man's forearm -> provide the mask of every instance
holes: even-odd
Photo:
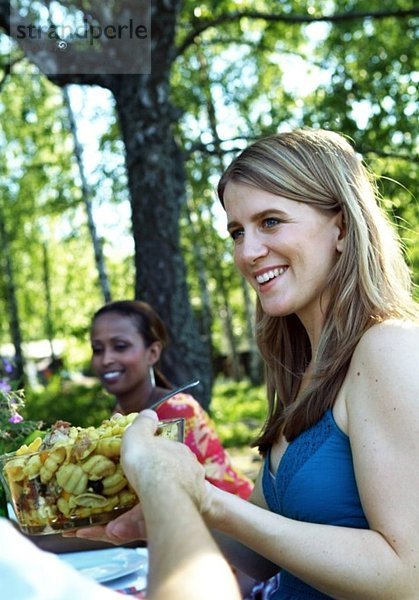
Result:
[[[241,598],[235,579],[229,566],[220,553],[218,547],[189,496],[178,489],[170,489],[164,488],[159,496],[145,497],[141,500],[146,519],[150,557],[148,597],[153,600],[196,600],[198,590],[200,600],[233,600]]]

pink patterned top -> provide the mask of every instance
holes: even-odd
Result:
[[[239,496],[244,499],[248,498],[253,488],[253,483],[246,477],[233,468],[230,457],[220,442],[210,418],[193,396],[186,394],[177,394],[161,405],[156,411],[160,419],[170,419],[182,417],[185,419],[185,443],[193,452],[204,467],[207,481],[219,488]]]

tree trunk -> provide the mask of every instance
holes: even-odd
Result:
[[[179,242],[179,210],[185,199],[185,178],[182,153],[175,143],[171,125],[181,116],[171,105],[169,99],[169,81],[171,68],[175,57],[175,29],[182,0],[154,0],[151,4],[151,21],[152,25],[151,44],[152,66],[150,75],[141,75],[82,73],[47,75],[50,80],[61,87],[70,83],[77,84],[98,85],[111,90],[114,95],[125,146],[135,248],[136,284],[136,296],[151,303],[163,318],[168,328],[172,342],[164,356],[163,367],[168,377],[175,383],[181,383],[193,377],[202,380],[197,396],[205,408],[209,405],[211,388],[211,357],[208,345],[201,339],[189,302],[185,268]],[[4,1],[0,0],[0,25],[10,32],[10,14]],[[30,59],[42,66],[43,62],[34,55]],[[39,51],[45,53],[45,44],[39,44]]]
[[[90,186],[87,181],[84,169],[83,150],[78,138],[77,127],[68,92],[65,86],[63,92],[64,103],[67,109],[70,127],[74,144],[74,152],[80,175],[82,197],[86,210],[89,231],[93,246],[96,268],[97,268],[101,291],[105,302],[111,302],[111,295],[108,276],[106,270],[105,260],[103,255],[101,243],[98,235],[94,219],[91,199],[92,195]]]
[[[182,154],[176,144],[172,132],[173,122],[177,117],[169,102],[167,81],[153,81],[153,76],[124,76],[117,88],[113,89],[126,151],[126,160],[131,200],[133,231],[135,246],[136,286],[135,296],[150,303],[157,311],[168,326],[171,343],[163,356],[162,364],[164,372],[174,383],[178,384],[197,376],[201,381],[200,399],[206,408],[209,403],[211,384],[211,364],[209,347],[201,337],[189,304],[185,265],[182,256],[179,237],[179,219],[181,206],[185,199],[185,177]]]
[[[46,309],[45,318],[47,337],[49,342],[51,354],[51,360],[54,361],[55,355],[53,343],[54,337],[54,331],[53,322],[51,317],[52,309],[51,295],[50,284],[50,270],[48,252],[48,247],[47,242],[42,243],[43,261],[43,278],[45,293],[45,301]]]
[[[186,277],[186,271],[179,240],[179,225],[180,209],[186,198],[186,187],[183,156],[174,139],[173,126],[181,114],[171,105],[169,98],[171,67],[175,57],[174,37],[178,15],[181,5],[180,0],[154,0],[152,4],[152,69],[149,75],[126,75],[113,78],[111,89],[114,95],[126,152],[126,162],[131,201],[133,232],[135,247],[136,284],[135,296],[150,303],[162,317],[168,327],[171,343],[163,356],[162,363],[164,372],[173,383],[179,384],[191,378],[199,378],[201,383],[197,396],[205,408],[209,406],[212,380],[210,347],[200,335],[190,305]]]
[[[15,284],[11,250],[9,238],[4,219],[3,214],[0,214],[0,245],[2,249],[1,255],[5,284],[6,300],[9,317],[11,339],[14,346],[15,352],[14,362],[15,372],[13,376],[17,387],[20,388],[24,386],[24,359],[22,349],[22,338],[21,334]]]

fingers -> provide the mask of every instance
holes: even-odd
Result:
[[[144,409],[144,410],[140,412],[136,420],[142,420],[143,418],[147,418],[152,420],[158,423],[158,416],[156,412],[150,409]]]
[[[111,543],[117,545],[121,543],[121,539],[108,535],[104,526],[90,526],[92,527],[82,528],[75,531],[75,537],[80,539],[84,539],[99,542],[104,542]]]
[[[136,540],[145,539],[146,536],[144,519],[141,506],[138,504],[130,510],[124,513],[106,525],[106,533],[112,540],[119,540],[119,543],[125,543]]]
[[[157,413],[155,411],[148,409],[144,409],[146,410],[141,411],[135,421],[134,421],[136,425],[141,427],[148,431],[152,431],[153,436],[157,428],[159,420]]]
[[[75,537],[81,539],[85,539],[97,542],[104,542],[118,545],[138,540],[142,540],[146,539],[146,534],[144,518],[141,506],[138,504],[115,519],[106,525],[98,525],[82,528],[63,533],[64,537]]]
[[[126,430],[123,436],[121,451],[121,463],[124,469],[129,467],[129,463],[148,451],[149,446],[156,432],[158,425],[158,416],[154,411],[147,409],[139,413],[139,414],[130,426]]]
[[[144,409],[146,410],[141,411],[129,428],[125,432],[124,438],[134,437],[132,432],[135,432],[135,437],[138,439],[148,439],[152,437],[155,433],[157,429],[159,420],[157,414],[153,411],[149,409]]]
[[[137,540],[146,539],[146,533],[143,526],[142,528],[138,522],[130,520],[129,521],[113,522],[109,523],[106,529],[107,538],[117,543],[126,543]]]
[[[64,531],[60,534],[64,537],[77,537],[77,530],[75,529],[69,529],[68,531]]]

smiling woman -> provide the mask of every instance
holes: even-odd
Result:
[[[234,241],[234,256],[236,265],[258,294],[261,305],[266,314],[276,316],[295,314],[304,322],[310,338],[318,335],[318,326],[321,322],[322,305],[328,304],[327,283],[332,269],[336,263],[343,247],[344,231],[341,212],[320,210],[307,203],[297,202],[250,185],[232,180],[225,187],[223,199],[229,222],[228,228]],[[322,262],[316,258],[322,255]]]
[[[419,309],[412,299],[410,274],[394,231],[380,206],[373,180],[344,136],[324,130],[299,130],[259,140],[241,153],[226,170],[218,187],[219,197],[226,209],[238,267],[257,292],[256,336],[266,367],[269,408],[263,429],[256,442],[264,460],[249,502],[204,482],[202,475],[184,485],[190,475],[184,457],[171,455],[171,472],[198,507],[232,564],[253,577],[265,580],[280,570],[279,582],[269,586],[269,600],[359,599],[384,600],[416,598],[419,587],[419,509],[416,500],[419,494],[419,375]],[[110,536],[117,525],[122,542],[142,535],[125,514],[107,528]],[[110,374],[123,369],[122,365],[107,365]]]
[[[152,307],[145,302],[124,300],[108,303],[99,309],[94,315],[91,330],[92,366],[105,389],[116,398],[115,412],[126,414],[140,411],[151,406],[165,396],[173,387],[158,368],[161,354],[168,342],[165,325]],[[161,420],[183,417],[185,421],[185,442],[205,468],[206,478],[215,485],[243,498],[247,498],[250,494],[253,486],[250,480],[233,468],[229,455],[222,445],[208,416],[191,394],[179,393],[159,405],[156,411]]]
[[[418,398],[419,382],[414,366],[419,360],[418,308],[412,300],[410,275],[394,231],[379,204],[373,179],[344,137],[330,131],[306,129],[275,135],[255,142],[234,159],[219,181],[218,196],[226,210],[236,266],[257,292],[256,333],[259,347],[266,364],[269,410],[265,425],[256,442],[265,459],[248,507],[215,492],[208,522],[233,537],[225,546],[243,570],[266,577],[270,569],[281,568],[279,587],[268,597],[276,600],[297,599],[414,598],[419,585],[417,572],[419,512],[413,500],[419,492],[419,478],[417,473],[419,422]],[[276,566],[260,563],[263,555]]]

